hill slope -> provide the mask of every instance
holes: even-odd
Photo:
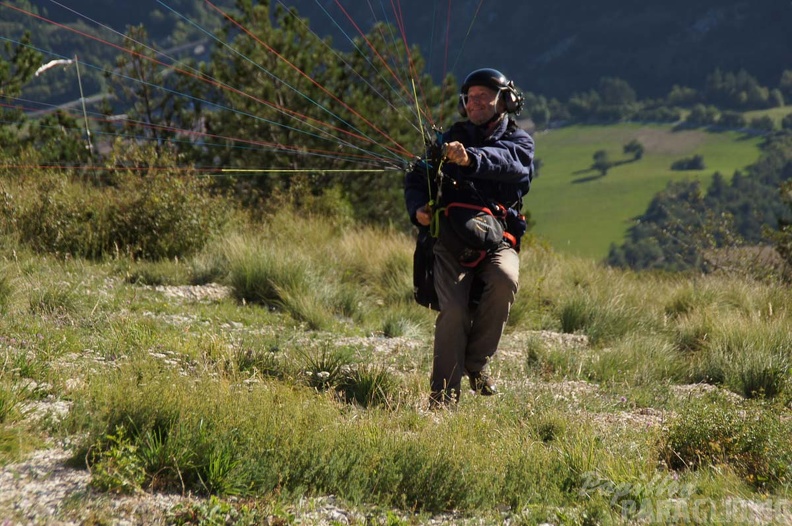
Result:
[[[334,1],[286,0],[269,3],[297,8],[302,16],[308,16],[316,33],[333,35],[337,45],[349,47],[348,36],[358,36],[357,27],[367,32],[374,21],[387,21],[395,25],[401,17],[407,42],[420,45],[434,76],[450,69],[460,78],[473,68],[488,66],[507,71],[522,89],[560,98],[592,88],[603,75],[625,78],[643,97],[665,95],[676,84],[700,88],[715,67],[728,71],[746,70],[765,85],[777,86],[782,71],[788,68],[792,45],[787,28],[792,27],[792,3],[780,0],[765,0],[750,3],[736,0],[699,0],[695,2],[649,0],[630,3],[608,0],[594,4],[577,0],[559,0],[554,2],[498,0],[453,2],[406,0],[397,3],[401,16],[395,16],[392,2],[346,2],[342,11]],[[122,30],[128,24],[145,23],[151,34],[162,41],[175,37],[174,25],[189,26],[177,13],[209,23],[220,16],[199,0],[141,0],[133,5],[106,0],[75,0],[69,3],[72,12],[51,4],[38,7],[53,19],[66,22],[78,20],[75,11]],[[223,9],[231,9],[233,1],[216,2]]]
[[[736,132],[722,133],[708,133],[700,130],[672,131],[671,126],[626,124],[613,126],[574,126],[536,134],[537,154],[542,161],[541,173],[525,203],[536,225],[533,232],[547,239],[556,250],[600,260],[606,256],[611,243],[621,244],[634,218],[644,212],[651,198],[672,180],[695,178],[707,183],[716,171],[729,178],[735,171],[755,162],[759,156],[759,138],[746,138]],[[642,159],[612,167],[605,176],[590,169],[594,152],[605,149],[612,161],[629,161],[630,157],[622,153],[623,145],[636,138],[646,148]],[[680,172],[670,170],[671,162],[698,154],[704,157],[706,170]]]

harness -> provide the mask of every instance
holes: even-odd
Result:
[[[429,231],[432,237],[440,240],[443,245],[456,254],[461,264],[468,267],[475,267],[489,254],[504,244],[518,251],[520,238],[526,229],[525,219],[520,212],[523,197],[520,192],[516,202],[505,205],[492,199],[485,198],[473,182],[468,180],[459,181],[447,175],[443,170],[444,156],[444,136],[439,130],[434,129],[434,139],[427,147],[427,158],[421,161],[426,169],[429,198],[429,207],[432,213]],[[444,196],[443,188],[452,188],[473,198],[475,202],[465,201],[452,201]]]

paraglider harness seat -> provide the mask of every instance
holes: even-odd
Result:
[[[432,212],[432,221],[428,230],[422,229],[418,235],[414,257],[414,297],[419,304],[439,311],[437,296],[434,286],[434,244],[437,240],[456,258],[461,266],[474,269],[491,253],[505,245],[519,252],[521,238],[527,229],[525,218],[520,212],[521,199],[511,207],[484,199],[471,181],[460,182],[447,177],[442,172],[442,155],[436,142],[429,150],[429,155],[434,154],[435,158],[422,162],[427,169],[427,177],[436,169],[437,203],[430,201]],[[477,203],[465,202],[455,202],[443,203],[443,183],[455,186],[465,185],[468,195],[476,196]],[[480,294],[475,284],[471,298],[471,306],[475,305]]]

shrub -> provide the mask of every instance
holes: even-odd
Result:
[[[137,447],[127,435],[123,426],[116,427],[115,433],[107,435],[104,442],[93,453],[89,462],[89,468],[91,472],[91,485],[100,490],[109,492],[126,494],[140,491],[142,484],[145,480],[146,474],[143,464],[137,453]]]
[[[191,174],[186,175],[165,173],[144,175],[123,173],[117,177],[117,186],[101,187],[60,175],[43,174],[34,182],[19,188],[19,196],[7,195],[0,210],[6,230],[19,236],[21,242],[38,252],[98,259],[120,253],[143,259],[156,260],[188,256],[198,252],[213,233],[218,232],[226,222],[228,214],[222,202],[210,196],[204,181]]]
[[[189,504],[177,504],[168,514],[168,523],[178,526],[205,525],[217,525],[232,524],[240,526],[267,524],[287,524],[287,520],[271,516],[265,516],[254,506],[224,501],[213,495],[207,500]]]
[[[18,196],[7,194],[2,211],[8,233],[15,233],[21,242],[37,252],[99,259],[105,252],[113,249],[111,229],[109,220],[112,198],[95,188],[77,183],[72,185],[65,177],[42,173],[39,179],[26,185],[25,193],[20,185]]]
[[[119,244],[124,251],[135,257],[152,260],[186,257],[198,252],[213,233],[217,232],[225,223],[226,213],[221,207],[221,203],[210,197],[207,191],[205,182],[191,174],[183,175],[162,173],[141,178],[127,176],[111,219],[113,230],[113,240]]]
[[[748,125],[753,129],[761,131],[770,132],[775,129],[775,123],[773,119],[767,115],[762,116],[753,118]]]
[[[677,171],[692,170],[703,170],[706,168],[702,155],[694,155],[693,157],[681,159],[673,162],[670,169]]]
[[[698,400],[686,407],[685,411],[672,420],[661,448],[661,458],[671,468],[676,470],[725,465],[730,466],[748,482],[759,487],[781,484],[790,481],[789,463],[792,459],[792,449],[787,438],[790,429],[785,429],[779,419],[759,406],[744,410],[731,406],[726,401],[716,400]]]

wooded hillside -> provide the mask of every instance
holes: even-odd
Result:
[[[453,2],[406,0],[395,3],[402,16],[395,16],[392,2],[345,2],[343,12],[334,1],[318,2],[311,0],[281,0],[270,5],[294,7],[310,19],[313,30],[322,35],[332,35],[338,47],[351,47],[348,37],[360,36],[355,26],[366,33],[375,21],[395,23],[398,17],[404,20],[403,36],[412,45],[419,45],[433,74],[439,79],[445,70],[454,72],[458,79],[475,67],[490,66],[509,72],[523,90],[559,98],[594,87],[601,77],[621,77],[634,87],[641,98],[666,95],[676,84],[703,89],[707,75],[717,68],[732,73],[744,69],[765,85],[776,85],[792,54],[788,28],[792,26],[792,4],[782,0],[763,0],[751,3],[736,0],[660,1],[627,2],[612,0],[594,3],[569,0],[542,2],[535,0],[469,0]],[[174,39],[201,33],[174,13],[179,12],[207,22],[218,14],[200,0],[143,0],[133,3],[104,0],[71,0],[67,6],[124,32],[126,26],[144,22],[153,38],[170,46]],[[40,11],[61,22],[74,22],[80,17],[52,3],[33,2]],[[226,9],[234,3],[230,0],[215,2]]]

